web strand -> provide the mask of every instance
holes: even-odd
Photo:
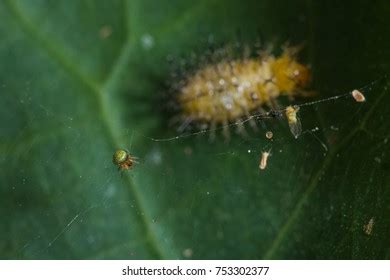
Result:
[[[277,119],[284,118],[287,106],[281,109],[272,109],[267,111],[263,113],[253,114],[239,121],[225,125],[222,125],[216,128],[208,129],[203,129],[195,132],[183,133],[172,137],[164,138],[157,138],[146,136],[142,134],[137,132],[137,133],[146,138],[154,142],[167,142],[204,134],[223,130],[224,129],[238,126],[246,123],[252,120],[259,121]],[[342,94],[329,97],[313,101],[306,102],[301,104],[291,105],[298,108],[316,105],[341,99],[351,97],[352,90],[348,92],[343,94]],[[357,89],[360,91],[365,91],[369,88],[387,77],[387,75],[384,75],[365,86]],[[326,145],[322,144],[325,150],[327,150]]]

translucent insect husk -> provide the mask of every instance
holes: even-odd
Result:
[[[266,168],[267,164],[268,158],[270,155],[270,151],[266,152],[262,152],[261,157],[259,163],[259,168],[260,170],[264,170]]]
[[[291,132],[294,137],[297,138],[299,137],[302,131],[302,128],[300,120],[298,116],[297,115],[298,110],[299,112],[299,107],[297,106],[288,106],[287,108],[286,106],[285,112],[286,116],[289,126]]]

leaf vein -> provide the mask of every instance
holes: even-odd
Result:
[[[10,0],[6,0],[6,5],[16,21],[24,32],[40,46],[61,66],[76,80],[87,86],[95,97],[103,126],[108,133],[107,136],[113,147],[117,147],[121,146],[121,142],[114,129],[113,129],[115,121],[110,119],[110,108],[107,97],[103,95],[103,91],[101,90],[99,85],[84,74],[77,68],[77,64],[71,62],[71,60],[65,54],[64,50],[61,51],[61,48],[46,37],[33,24],[20,10],[15,2]],[[150,254],[156,258],[163,258],[164,255],[160,247],[156,237],[153,232],[151,223],[144,205],[142,202],[140,193],[133,183],[128,174],[126,174],[125,177],[128,187],[129,196],[130,196],[134,199],[136,207],[142,214],[138,215],[142,227],[146,234]],[[114,71],[114,75],[110,75],[114,81],[117,76],[119,77],[124,68],[120,65],[126,64],[125,60],[130,57],[129,52],[130,48],[126,48],[127,44],[124,48],[124,57],[119,55],[119,69]],[[117,67],[113,66],[115,70]]]

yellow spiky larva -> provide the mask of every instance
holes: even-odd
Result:
[[[254,58],[230,59],[222,59],[218,64],[208,64],[188,77],[177,95],[177,100],[181,109],[181,118],[185,126],[193,122],[205,125],[213,130],[218,125],[223,125],[224,135],[228,134],[227,123],[239,123],[253,112],[262,111],[264,107],[275,108],[276,98],[282,95],[290,97],[309,95],[305,89],[310,79],[309,67],[297,61],[296,54],[296,48],[285,48],[280,57],[265,53]]]

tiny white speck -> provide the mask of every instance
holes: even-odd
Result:
[[[228,103],[229,104],[225,104],[226,109],[231,110],[232,108],[232,104]]]
[[[147,160],[156,165],[157,165],[161,164],[162,160],[162,155],[160,151],[160,150],[156,149],[151,150],[147,155]],[[176,138],[178,138],[177,136]]]
[[[182,253],[184,257],[189,258],[191,258],[193,254],[193,252],[191,248],[187,248],[185,249],[184,249]]]
[[[104,195],[106,198],[110,198],[114,196],[116,192],[116,189],[114,185],[109,185],[106,189]]]
[[[148,50],[152,48],[153,48],[154,44],[154,38],[149,34],[144,34],[141,38],[141,44],[144,49]]]
[[[232,109],[232,105],[233,101],[231,97],[230,98],[231,94],[227,94],[226,96],[222,96],[221,99],[221,101],[225,107],[225,108],[229,110]]]

